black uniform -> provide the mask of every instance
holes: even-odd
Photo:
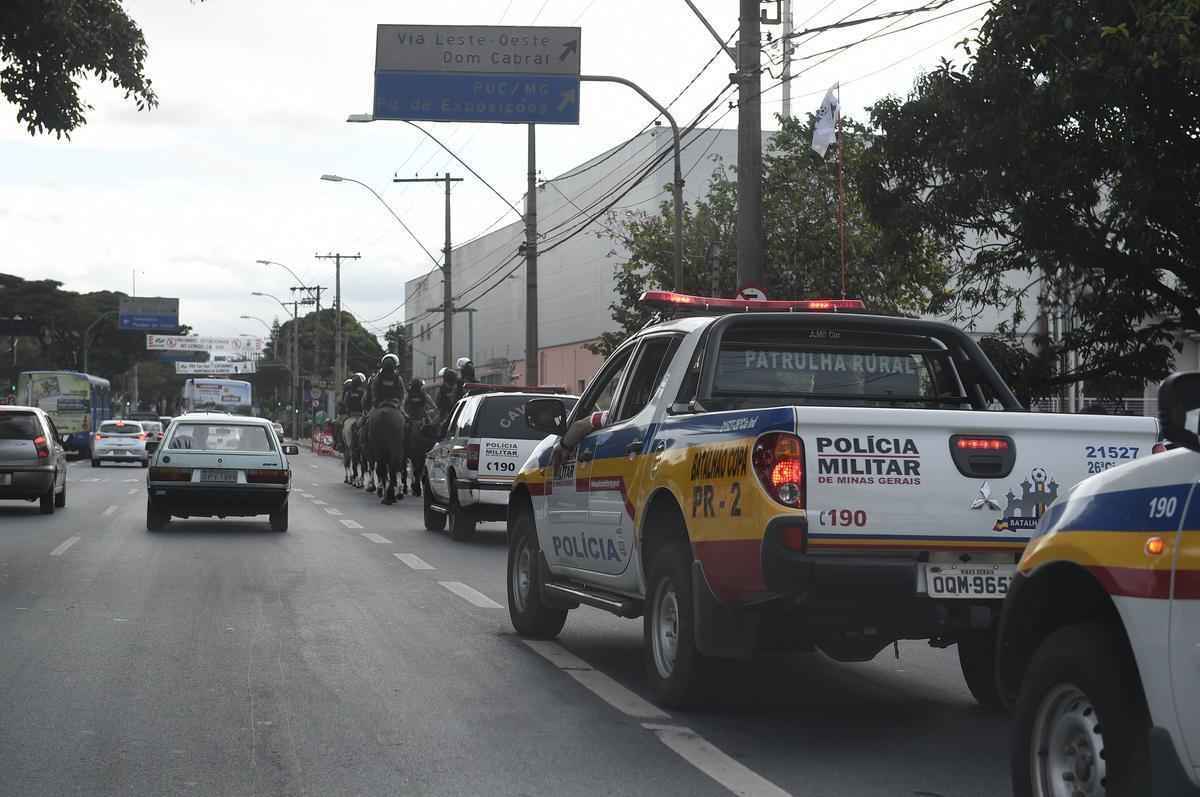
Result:
[[[365,387],[355,384],[352,379],[347,381],[343,388],[343,405],[347,414],[358,414],[363,411]]]
[[[398,372],[394,370],[381,370],[376,374],[373,384],[373,405],[378,406],[387,401],[395,401],[398,405],[402,403],[405,397],[405,388],[403,380]]]
[[[461,367],[460,383],[473,383],[477,381],[473,364],[468,362]]]
[[[404,410],[410,419],[418,421],[422,421],[432,405],[428,397],[424,391],[413,389],[409,391],[404,403]]]
[[[457,401],[461,396],[461,389],[458,382],[451,383],[444,380],[439,386],[436,397],[436,405],[443,427],[448,420],[452,412]]]

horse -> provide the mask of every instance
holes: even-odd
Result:
[[[382,503],[389,505],[397,501],[397,478],[404,466],[405,459],[406,417],[401,409],[394,403],[385,402],[373,410],[368,421],[370,457],[375,461],[375,468],[380,490],[385,492]]]
[[[372,446],[370,444],[370,433],[369,412],[361,417],[360,421],[355,427],[355,446],[360,475],[358,486],[362,487],[365,478],[365,488],[369,493],[376,494],[375,471]],[[378,491],[381,496],[382,491]]]
[[[361,415],[355,414],[347,417],[343,422],[340,431],[341,435],[343,460],[345,472],[344,483],[357,487],[362,487],[362,476],[359,470],[359,465],[361,457],[357,444],[356,428],[361,420]]]
[[[418,418],[410,417],[406,426],[405,465],[401,470],[401,494],[408,493],[408,472],[407,463],[411,463],[413,480],[412,493],[415,497],[421,495],[426,456],[439,437],[439,428],[437,422],[426,415]]]

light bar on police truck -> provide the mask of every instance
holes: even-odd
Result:
[[[464,392],[472,394],[491,392],[533,393],[554,395],[567,393],[566,388],[559,386],[534,386],[505,384],[501,385],[484,383],[468,382],[463,384]]]
[[[695,311],[748,312],[821,312],[862,311],[866,309],[862,299],[819,299],[785,300],[732,299],[695,296],[668,291],[644,291],[638,303],[658,309],[679,312]]]

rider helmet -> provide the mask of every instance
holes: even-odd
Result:
[[[393,353],[387,353],[381,359],[380,366],[383,370],[392,371],[399,367],[399,357]]]
[[[456,368],[461,370],[468,366],[473,366],[473,363],[471,359],[467,357],[460,357],[456,362]]]
[[[354,380],[351,378],[346,378],[343,383],[343,387],[347,387],[351,385],[352,385]]]
[[[443,367],[439,371],[438,375],[444,382],[451,383],[457,382],[458,378],[458,373],[453,369],[447,367]]]
[[[365,374],[361,372],[355,372],[352,377],[355,384],[360,386],[365,384],[367,378]]]

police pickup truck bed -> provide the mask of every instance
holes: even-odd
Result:
[[[629,617],[644,616],[646,670],[652,692],[665,705],[693,701],[710,657],[748,657],[759,651],[819,649],[839,661],[866,661],[897,639],[928,639],[937,646],[957,645],[967,684],[979,701],[996,703],[994,640],[999,612],[1017,561],[1041,514],[1062,490],[1088,475],[1149,455],[1158,431],[1154,419],[1026,413],[970,336],[947,324],[853,312],[854,301],[766,302],[703,299],[659,292],[643,298],[660,306],[699,307],[703,314],[664,320],[636,333],[611,355],[568,416],[553,400],[534,399],[527,405],[526,422],[547,434],[518,474],[509,500],[509,612],[518,633],[554,637],[571,609],[584,604]]]

